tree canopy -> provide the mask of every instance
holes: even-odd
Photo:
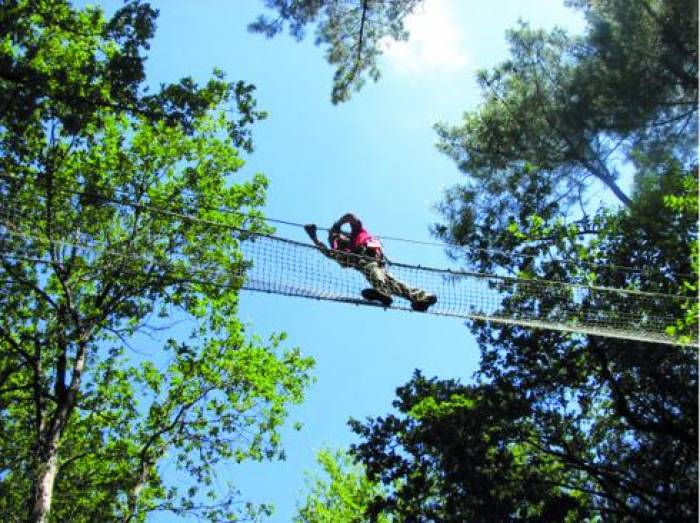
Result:
[[[398,399],[394,403],[397,413],[362,423],[355,420],[350,425],[363,440],[351,450],[367,468],[368,477],[393,487],[388,495],[374,500],[368,511],[368,515],[388,513],[400,521],[549,521],[582,520],[588,515],[585,509],[586,492],[576,474],[561,465],[556,458],[540,451],[531,441],[536,440],[537,426],[533,423],[527,398],[514,387],[489,385],[465,386],[451,380],[427,379],[417,371],[408,383],[397,390]]]
[[[249,26],[250,31],[260,33],[270,38],[283,31],[287,27],[291,36],[298,40],[303,39],[307,25],[315,24],[315,44],[326,47],[326,60],[335,68],[331,98],[334,104],[347,101],[353,92],[361,89],[368,77],[376,82],[381,75],[377,60],[382,52],[383,42],[387,40],[403,41],[409,37],[404,24],[406,18],[423,0],[265,0],[266,6],[277,13],[275,18],[262,15]]]
[[[456,160],[460,169],[476,183],[490,181],[494,172],[502,176],[528,162],[546,171],[551,179],[550,198],[579,202],[593,178],[603,184],[622,203],[628,206],[631,197],[618,186],[622,160],[635,162],[635,153],[660,159],[666,154],[683,157],[693,146],[697,129],[697,4],[688,1],[654,2],[639,0],[631,10],[629,2],[574,3],[584,9],[589,23],[588,34],[574,39],[559,29],[548,33],[524,24],[509,33],[511,58],[493,70],[479,72],[479,81],[484,93],[484,102],[478,110],[467,112],[461,126],[439,125],[440,148]],[[687,51],[681,54],[674,43],[679,38],[684,40],[677,44]]]
[[[334,452],[328,449],[323,449],[317,455],[317,461],[324,473],[323,477],[308,475],[306,485],[309,491],[303,505],[298,507],[298,513],[294,521],[300,523],[309,522],[342,523],[347,522],[360,521],[371,503],[382,494],[383,490],[379,484],[368,479],[364,468],[358,465],[349,454],[341,450]],[[376,521],[383,523],[392,521],[386,517],[380,514]]]
[[[243,164],[237,148],[251,149],[250,123],[265,115],[255,109],[251,84],[227,82],[219,70],[203,88],[187,78],[147,95],[142,66],[157,14],[148,4],[130,0],[108,20],[99,8],[75,9],[63,0],[15,1],[4,4],[0,18],[3,36],[0,51],[0,192],[2,215],[0,230],[0,513],[5,521],[144,521],[153,510],[198,515],[213,521],[268,509],[247,504],[232,485],[223,493],[213,479],[221,462],[283,458],[279,429],[287,416],[287,406],[301,401],[312,363],[296,349],[284,348],[281,333],[265,341],[249,334],[235,316],[246,263],[238,247],[249,231],[268,231],[258,208],[263,204],[267,182],[264,176],[234,177]],[[173,481],[172,471],[183,471],[179,481]],[[184,320],[190,328],[175,327]]]

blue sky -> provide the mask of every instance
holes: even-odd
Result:
[[[161,11],[147,65],[148,81],[154,85],[190,75],[204,82],[215,66],[225,71],[230,79],[254,83],[259,107],[269,112],[269,119],[254,126],[255,153],[247,156],[241,177],[262,171],[270,180],[266,216],[302,223],[313,222],[326,227],[348,210],[357,214],[373,234],[430,241],[429,225],[439,219],[433,208],[444,188],[461,180],[454,163],[436,150],[433,123],[458,121],[464,111],[474,109],[481,100],[474,76],[477,69],[491,67],[508,56],[504,32],[521,18],[538,27],[561,26],[577,32],[584,26],[579,15],[565,8],[562,0],[429,0],[408,22],[412,40],[388,48],[381,62],[383,77],[377,84],[370,83],[346,104],[334,106],[330,103],[332,68],[325,63],[322,49],[313,46],[313,29],[302,44],[283,34],[271,40],[247,32],[246,25],[264,10],[263,0],[166,0],[150,2]],[[274,503],[276,510],[270,521],[289,522],[301,497],[305,470],[315,469],[315,453],[324,446],[345,447],[354,440],[346,424],[349,417],[363,418],[388,413],[395,389],[407,381],[415,368],[432,377],[470,379],[478,364],[478,349],[466,326],[457,319],[246,292],[242,294],[240,318],[249,325],[249,332],[264,336],[285,330],[288,346],[297,346],[316,360],[315,379],[304,404],[292,410],[291,420],[303,423],[302,431],[284,430],[287,461],[221,468],[220,483],[233,479],[247,500]],[[385,249],[392,260],[441,267],[450,265],[440,248],[385,241]],[[306,238],[298,229],[281,227],[277,234],[300,240]],[[94,2],[111,12],[121,1]],[[153,516],[152,521],[172,521],[172,515]]]

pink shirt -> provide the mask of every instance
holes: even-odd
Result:
[[[382,247],[380,242],[377,238],[372,236],[366,229],[362,228],[355,236],[351,246],[353,250],[359,247],[365,247],[375,249],[380,255],[382,252]]]

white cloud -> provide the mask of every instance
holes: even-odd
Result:
[[[457,24],[453,3],[446,0],[425,0],[413,14],[406,18],[406,27],[410,33],[409,40],[405,42],[398,42],[387,39],[383,42],[384,55],[390,64],[400,73],[415,75],[429,73],[455,73],[465,70],[470,63],[461,30]]]

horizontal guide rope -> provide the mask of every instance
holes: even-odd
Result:
[[[682,312],[682,306],[694,301],[689,297],[647,292],[570,284],[416,266],[398,263],[388,263],[387,268],[394,276],[408,284],[436,294],[439,301],[428,310],[433,314],[536,328],[542,328],[650,342],[676,344],[675,340],[666,334],[666,327],[673,325]],[[370,286],[357,270],[342,268],[311,245],[280,237],[251,234],[238,245],[249,264],[241,266],[240,272],[224,274],[196,268],[197,260],[175,259],[185,266],[169,274],[170,267],[165,262],[131,257],[131,262],[158,264],[158,273],[152,277],[165,282],[207,285],[248,290],[357,304],[377,305],[360,299],[360,291]],[[21,245],[16,241],[2,245],[3,257],[55,266],[56,262],[32,255],[33,251],[48,252],[49,239],[7,229],[8,236],[32,240],[35,244]],[[102,244],[59,241],[53,245],[73,246],[96,258],[115,255]],[[391,309],[410,310],[410,302],[396,297]],[[122,268],[122,275],[147,277],[146,271]],[[88,260],[88,267],[80,269],[100,273],[97,259]],[[129,260],[131,250],[128,244],[122,246],[121,256]],[[4,272],[11,277],[6,266]]]
[[[54,188],[58,192],[98,199],[112,204],[126,206],[136,209],[175,217],[192,222],[235,230],[249,232],[244,229],[231,225],[195,217],[188,213],[179,212],[142,202],[135,202],[126,198],[119,199],[93,191],[87,191],[63,188]],[[489,254],[522,258],[537,259],[540,255],[504,251],[495,249],[488,249],[465,245],[457,245],[426,241],[422,241],[382,235],[376,235],[383,240],[394,241],[418,245],[437,247],[445,249],[469,250]],[[623,272],[643,274],[656,274],[662,272],[657,269],[630,267],[612,264],[603,264],[582,260],[552,258],[547,261],[565,264],[585,266],[594,269],[608,269]],[[271,223],[303,228],[304,224],[278,219],[261,216],[224,207],[209,206],[198,204],[197,208],[189,212],[201,210],[214,211],[252,219],[259,219]],[[15,181],[21,181],[18,177],[0,174],[0,179]],[[684,274],[675,274],[676,277],[692,278],[694,275]],[[328,231],[326,227],[318,226],[317,230]]]

